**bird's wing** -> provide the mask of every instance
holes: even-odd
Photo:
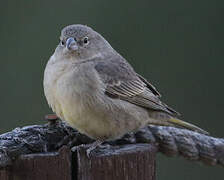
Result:
[[[146,108],[165,112],[171,115],[178,115],[179,113],[169,107],[165,104],[161,102],[159,98],[160,96],[159,92],[147,81],[141,76],[137,74],[129,64],[125,60],[120,57],[116,59],[115,58],[103,61],[103,60],[98,61],[95,68],[104,84],[106,85],[105,94],[113,98],[118,98],[140,106]]]

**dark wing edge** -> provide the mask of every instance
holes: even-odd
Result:
[[[150,83],[142,76],[141,75],[136,73],[136,74],[147,86],[153,93],[155,95],[159,97],[161,97],[161,95],[155,87]]]
[[[153,93],[155,95],[159,98],[162,97],[162,96],[157,89],[142,76],[141,75],[136,73],[139,78],[147,85],[147,89],[148,87]],[[162,103],[168,110],[177,116],[181,116],[181,114],[175,110],[164,103]]]

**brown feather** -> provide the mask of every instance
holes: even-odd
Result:
[[[106,60],[107,62],[103,61],[99,61],[95,68],[103,82],[106,84],[105,94],[113,98],[119,98],[123,100],[145,108],[165,112],[173,116],[179,115],[179,113],[172,109],[162,102],[161,102],[159,98],[161,95],[156,89],[156,88],[140,75],[136,73],[133,69],[128,63],[128,62],[123,59],[119,56],[117,59],[110,59]]]

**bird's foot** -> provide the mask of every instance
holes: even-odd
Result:
[[[96,140],[95,142],[88,144],[83,144],[79,146],[80,148],[80,146],[85,149],[86,149],[86,154],[89,159],[91,157],[91,153],[97,148],[100,147],[104,148],[105,146],[106,145],[101,145],[105,142],[102,140]],[[76,146],[71,149],[73,152],[77,150],[75,149],[79,148]]]
[[[92,151],[96,149],[96,148],[101,146],[103,142],[102,140],[97,140],[91,144],[90,145],[86,151],[88,159],[89,157],[90,159],[91,153]]]
[[[77,141],[76,135],[74,134],[69,134],[65,136],[62,140],[58,142],[55,146],[56,149],[60,149],[63,145],[65,145],[71,148],[72,147],[76,145]]]

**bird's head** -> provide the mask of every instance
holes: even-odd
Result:
[[[69,25],[62,29],[60,38],[60,42],[56,49],[55,53],[63,57],[74,60],[82,60],[89,59],[97,55],[100,55],[106,52],[111,52],[114,50],[113,49],[105,39],[98,33],[88,26],[77,24],[73,25]]]

